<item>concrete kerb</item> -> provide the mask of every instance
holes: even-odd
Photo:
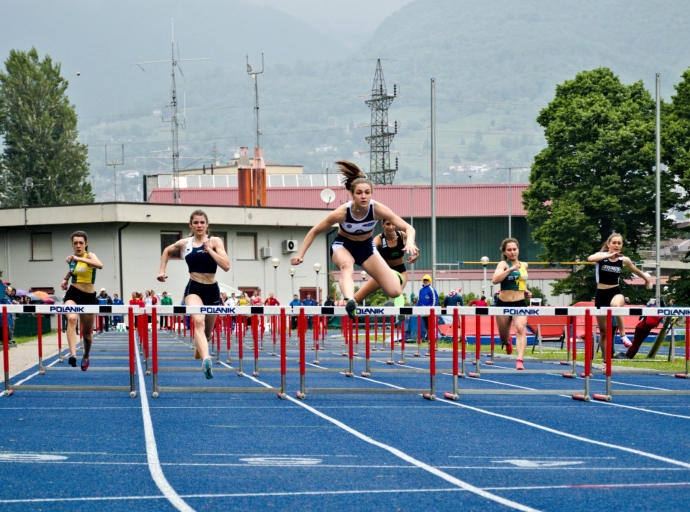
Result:
[[[30,368],[38,366],[38,340],[32,340],[10,348],[9,354],[10,372],[9,372],[11,378],[22,372]],[[56,355],[58,351],[57,338],[57,333],[43,337],[43,360],[45,361],[49,358]],[[67,344],[65,336],[63,334],[63,348],[66,348]]]

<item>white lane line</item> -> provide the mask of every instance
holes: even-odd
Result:
[[[149,470],[154,481],[159,489],[175,508],[184,512],[193,512],[193,510],[175,491],[164,476],[158,454],[152,422],[148,403],[146,385],[140,358],[138,350],[136,354],[137,371],[139,383],[139,394],[141,401],[147,457]]]
[[[474,411],[483,414],[511,421],[554,434],[568,438],[604,447],[618,450],[649,458],[690,469],[690,463],[676,460],[635,449],[612,444],[587,438],[548,427],[524,420],[489,411],[471,406],[452,401],[443,400],[438,402]]]
[[[362,433],[292,397],[288,396],[287,399],[325,420],[330,422],[356,437],[368,443],[387,451],[401,459],[430,473],[460,488],[484,498],[517,510],[534,512],[533,511],[537,510],[532,508],[485,491],[470,484],[414,458],[409,455],[393,447],[377,441]],[[247,377],[266,387],[273,387],[259,380],[251,376],[247,375]]]
[[[432,488],[428,489],[396,489],[362,490],[281,492],[261,493],[193,494],[180,496],[185,499],[242,498],[249,497],[304,496],[337,495],[386,494],[458,492],[467,492],[463,489],[457,488]],[[685,488],[690,487],[690,482],[650,483],[637,483],[611,484],[585,484],[581,485],[573,484],[544,486],[484,487],[484,491],[549,490],[569,489],[574,490],[598,490],[614,488],[646,488],[650,489],[679,488]],[[14,504],[22,503],[100,501],[154,500],[165,499],[165,496],[125,496],[103,497],[53,498],[32,498],[8,500],[0,500],[0,503]]]
[[[452,401],[442,400],[438,402],[464,408],[485,414],[505,419],[516,422],[535,428],[566,437],[584,442],[615,449],[642,456],[690,469],[690,463],[683,462],[634,449],[611,444],[586,438],[554,429],[516,418],[485,410]],[[398,389],[406,389],[401,387],[372,379],[364,379]]]

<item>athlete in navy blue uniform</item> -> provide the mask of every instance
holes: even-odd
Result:
[[[161,256],[160,271],[157,279],[163,283],[167,278],[166,267],[171,254],[177,251],[182,251],[189,268],[190,278],[184,292],[184,304],[189,305],[221,305],[220,291],[215,275],[218,266],[227,273],[230,267],[230,263],[222,242],[220,238],[208,236],[209,228],[207,215],[202,210],[195,210],[190,217],[190,227],[192,231],[192,236],[180,240],[166,248]],[[202,359],[202,368],[207,379],[213,378],[211,358],[209,357],[208,344],[207,340],[212,334],[217,315],[191,315],[194,323],[195,358]]]
[[[345,185],[352,195],[352,200],[334,210],[323,220],[311,229],[305,238],[297,256],[291,259],[291,265],[299,265],[316,236],[329,229],[335,224],[339,224],[338,233],[331,247],[331,256],[334,263],[340,270],[340,289],[346,302],[346,310],[351,318],[355,318],[356,302],[354,298],[354,288],[353,273],[355,264],[361,266],[381,287],[389,297],[399,297],[402,293],[402,286],[399,278],[389,267],[374,246],[372,236],[375,225],[380,219],[388,219],[396,228],[407,233],[403,251],[411,257],[417,256],[418,250],[415,243],[415,229],[385,206],[372,199],[373,185],[356,165],[347,161],[338,161],[340,171],[345,177]]]
[[[595,307],[625,307],[625,298],[619,286],[620,275],[623,267],[630,269],[633,273],[644,279],[646,286],[651,288],[651,283],[648,277],[634,265],[630,259],[622,254],[623,240],[622,235],[613,232],[602,246],[601,251],[589,256],[588,261],[595,262],[595,273],[597,284],[595,299]],[[600,344],[604,358],[606,353],[606,316],[596,316],[599,327],[600,337]],[[624,325],[624,317],[616,316],[616,324],[619,329],[622,343],[627,347],[633,345],[625,334]],[[610,348],[613,349],[613,343]]]

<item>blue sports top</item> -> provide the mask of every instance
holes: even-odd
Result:
[[[375,219],[374,210],[375,200],[370,200],[369,210],[363,219],[356,219],[352,214],[352,200],[347,202],[346,218],[344,223],[339,224],[341,230],[347,234],[358,235],[368,234],[372,233],[378,221]]]
[[[190,273],[194,272],[196,273],[215,274],[217,270],[217,264],[208,252],[203,252],[205,246],[193,247],[193,243],[194,237],[190,237],[185,250],[184,257]]]

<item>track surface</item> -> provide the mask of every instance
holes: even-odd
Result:
[[[126,392],[72,392],[16,391],[13,396],[0,398],[0,478],[0,509],[7,511],[39,510],[128,510],[154,507],[159,510],[228,510],[272,507],[317,510],[353,507],[363,510],[499,510],[506,509],[531,510],[657,510],[685,510],[690,499],[690,396],[616,396],[613,403],[579,402],[560,395],[463,395],[459,402],[423,400],[419,395],[335,394],[308,393],[305,401],[292,398],[299,387],[296,346],[288,347],[288,400],[279,400],[274,393],[163,393],[153,400],[151,377],[143,375],[144,358],[138,358],[137,387],[146,386],[133,400]],[[215,378],[207,382],[187,343],[160,331],[160,386],[279,387],[278,357],[271,357],[269,341],[260,357],[260,375],[253,377],[253,353],[245,351],[244,377],[237,376],[235,346],[230,365],[214,363]],[[107,333],[96,338],[90,369],[85,373],[49,358],[46,375],[37,375],[35,368],[13,378],[12,383],[63,385],[129,385],[128,371],[101,371],[106,368],[127,366],[126,333]],[[347,378],[341,373],[307,373],[307,388],[405,389],[429,388],[429,374],[405,372],[411,368],[428,369],[429,359],[413,357],[414,348],[407,351],[407,366],[384,364],[391,351],[373,352],[371,378]],[[527,361],[527,369],[551,369],[553,374],[483,374],[481,379],[460,379],[462,389],[583,389],[582,379],[562,379],[565,366]],[[615,375],[614,389],[690,389],[690,381],[654,375]],[[321,367],[347,369],[341,339],[329,337],[321,356]],[[452,389],[450,356],[438,353],[437,396]],[[510,361],[482,367],[482,371],[513,368]],[[603,377],[597,376],[592,383],[592,392],[604,392]],[[356,360],[355,376],[364,370],[364,361]],[[395,368],[397,373],[376,373]]]

